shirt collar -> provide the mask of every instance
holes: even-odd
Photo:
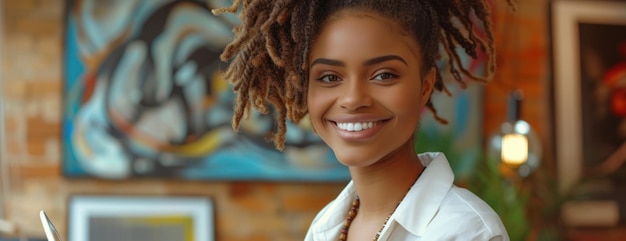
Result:
[[[424,171],[421,176],[411,188],[404,199],[391,217],[389,222],[395,221],[412,234],[418,236],[422,236],[427,226],[436,214],[442,201],[449,191],[453,184],[454,178],[454,174],[444,154],[431,152],[427,153],[419,154],[419,158],[425,167]]]
[[[388,222],[387,227],[393,222],[396,222],[408,231],[417,236],[422,236],[427,226],[434,217],[438,210],[441,202],[448,192],[454,181],[454,175],[444,153],[431,152],[418,155],[422,163],[426,167],[420,177],[411,188],[404,199],[397,208]],[[351,180],[334,201],[322,210],[323,215],[315,222],[318,224],[313,232],[331,239],[337,237],[345,221],[345,217],[356,195],[352,181]],[[334,210],[329,212],[324,210]]]

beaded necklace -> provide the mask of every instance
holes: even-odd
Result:
[[[348,233],[351,224],[354,219],[357,215],[360,204],[360,200],[358,196],[353,202],[351,208],[348,213],[348,217],[347,217],[339,237],[339,241],[347,241]],[[406,196],[412,187],[419,178],[424,171],[425,167],[424,167],[413,183],[408,189],[401,200],[396,205],[390,214],[388,215],[379,231],[378,231],[372,241],[378,241],[380,235],[387,224],[388,221],[402,201]]]

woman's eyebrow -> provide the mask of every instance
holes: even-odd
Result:
[[[385,56],[375,57],[364,62],[364,65],[368,66],[392,60],[397,60],[402,62],[406,65],[408,66],[408,64],[402,57],[395,55],[387,55]],[[323,58],[319,58],[312,61],[311,66],[311,67],[317,64],[322,64],[335,66],[344,67],[347,65],[344,62],[337,60]]]
[[[397,60],[402,62],[406,65],[408,66],[408,64],[402,57],[395,55],[385,55],[387,56],[382,56],[370,59],[364,62],[364,65],[369,66],[367,65],[372,65],[387,61],[392,60]]]
[[[345,67],[345,63],[341,61],[337,60],[328,59],[324,58],[317,58],[319,59],[315,59],[311,64],[311,67],[315,65],[316,64],[322,64],[336,66]]]

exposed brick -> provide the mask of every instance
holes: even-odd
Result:
[[[31,104],[34,105],[34,113],[29,113],[40,117],[44,122],[55,123],[59,123],[61,116],[61,95],[61,82],[57,80],[47,80],[42,80],[28,82],[27,94]]]
[[[6,78],[6,81],[3,82],[3,97],[6,99],[15,100],[15,99],[19,100],[23,100],[27,98],[27,83],[22,81],[11,81],[10,78]]]
[[[252,193],[254,192],[254,185],[250,183],[237,182],[230,184],[230,189],[229,193],[230,197],[235,198],[243,196],[248,196]]]
[[[339,192],[343,189],[344,184],[335,184],[331,186],[310,184],[305,186],[306,188],[291,185],[280,188],[279,195],[281,207],[284,210],[288,212],[303,212],[316,213],[336,197]]]
[[[318,209],[314,212],[302,213],[295,214],[297,213],[290,213],[283,215],[287,220],[289,224],[286,234],[290,234],[300,236],[302,232],[307,230],[315,217],[319,211]]]
[[[278,241],[300,241],[304,239],[304,235],[306,234],[299,234],[295,235],[281,235],[271,240]]]
[[[5,125],[3,131],[5,131],[6,137],[15,139],[16,136],[21,136],[19,132],[26,129],[25,123],[24,122],[22,116],[14,115],[7,115],[9,116],[5,116]]]
[[[8,59],[3,60],[8,62],[8,69],[5,78],[11,81],[36,81],[40,79],[48,80],[53,76],[59,79],[60,73],[59,69],[55,68],[56,64],[52,66],[52,63],[47,65],[43,65],[43,60],[37,58],[37,55],[33,53],[22,53],[24,54],[19,54],[8,56]]]
[[[55,19],[58,19],[58,16],[62,15],[65,9],[65,2],[67,1],[61,0],[38,0],[36,4],[37,4],[37,15],[42,16],[46,16],[55,17]]]
[[[41,98],[42,103],[40,104],[41,108],[40,114],[42,119],[46,122],[56,124],[60,124],[63,110],[64,110],[61,106],[61,97],[58,95],[51,95]],[[57,132],[60,127],[61,126],[57,126]]]
[[[177,195],[196,195],[200,194],[204,196],[220,196],[225,200],[229,195],[221,195],[229,192],[229,184],[224,182],[193,182],[177,180],[171,180],[164,183],[163,184],[167,191],[169,193]]]
[[[18,156],[25,155],[27,152],[27,145],[20,140],[15,138],[7,138],[6,145],[5,143],[7,157],[8,156]],[[9,158],[9,161],[11,161],[11,158]]]
[[[60,166],[56,164],[40,164],[36,165],[23,165],[18,168],[21,178],[26,179],[34,179],[50,177],[59,177],[60,173],[61,173]]]
[[[58,138],[60,135],[60,129],[61,127],[58,121],[52,122],[44,119],[43,115],[39,114],[42,110],[29,110],[38,114],[27,119],[27,127],[28,125],[27,133],[27,137],[31,140],[38,142],[37,138]]]
[[[36,137],[32,137],[28,139],[27,152],[30,156],[37,157],[41,157],[45,155],[46,149],[46,138]]]
[[[282,206],[286,211],[291,212],[315,212],[320,210],[335,197],[331,195],[325,195],[325,198],[322,198],[316,195],[312,194],[307,195],[289,195],[282,198],[281,201]]]
[[[12,55],[16,55],[25,52],[30,52],[35,46],[35,40],[32,36],[20,34],[14,34],[8,33],[4,39],[4,44],[11,47],[4,50],[8,57]]]
[[[7,0],[9,1],[3,1],[4,7],[3,5],[4,11],[5,12],[13,12],[11,11],[24,12],[29,11],[35,8],[36,6],[36,0],[20,0],[16,1],[12,0]]]
[[[277,215],[269,214],[251,214],[243,212],[234,215],[225,214],[225,216],[221,216],[222,225],[220,231],[226,234],[236,233],[246,235],[252,235],[256,233],[284,233],[288,227],[289,223],[287,220]]]
[[[29,162],[37,163],[36,165],[43,163],[42,162],[48,165],[59,165],[60,149],[58,139],[54,138],[36,138],[35,136],[34,140],[29,140],[27,145],[25,145],[26,152],[24,154],[29,157]]]
[[[31,34],[36,37],[43,36],[55,33],[62,31],[60,21],[55,21],[50,19],[46,19],[24,18],[26,19],[21,19],[17,21],[15,30],[20,33],[27,34]]]
[[[50,37],[46,36],[48,37],[43,37],[36,39],[35,45],[37,50],[42,57],[47,58],[57,58],[60,56],[62,56],[62,47],[60,39],[56,36]],[[61,62],[59,61],[57,59],[57,62]]]
[[[261,192],[256,193],[252,193],[248,195],[242,195],[231,197],[232,202],[238,206],[243,211],[248,213],[269,212],[274,212],[278,209],[277,204],[273,197]]]
[[[229,198],[234,202],[245,210],[252,211],[271,211],[273,212],[277,210],[277,205],[275,199],[275,191],[274,184],[264,184],[240,182],[235,182],[230,184]]]
[[[271,236],[265,235],[255,235],[242,237],[241,235],[235,235],[230,235],[222,237],[221,238],[217,240],[234,241],[268,241],[275,240],[270,237]]]

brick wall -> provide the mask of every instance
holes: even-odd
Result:
[[[505,1],[496,0],[498,8],[494,14],[497,55],[497,73],[491,83],[486,86],[483,98],[484,103],[483,124],[485,137],[494,133],[507,118],[507,98],[513,88],[521,89],[524,95],[521,111],[521,118],[527,121],[537,133],[543,148],[543,158],[540,168],[521,189],[530,195],[527,208],[527,214],[532,230],[528,235],[527,240],[539,240],[538,235],[543,234],[561,235],[558,219],[555,206],[557,201],[545,198],[557,196],[552,188],[556,186],[556,168],[551,137],[550,81],[549,16],[548,7],[550,0],[517,0],[518,6],[517,13],[512,13],[505,5]],[[606,240],[602,238],[597,240]]]
[[[62,71],[62,17],[64,5],[62,0],[0,0],[3,10],[2,17],[4,32],[2,58],[3,99],[5,109],[6,161],[9,165],[10,194],[5,197],[4,217],[17,223],[20,234],[34,236],[44,236],[38,220],[38,211],[45,208],[65,237],[66,203],[69,195],[77,193],[111,194],[204,195],[212,197],[216,208],[216,228],[217,240],[241,241],[246,240],[302,240],[312,218],[323,206],[335,197],[345,184],[267,183],[233,182],[197,182],[146,180],[117,182],[85,179],[65,179],[61,176],[60,161],[60,135]]]
[[[114,182],[83,179],[77,180],[64,179],[60,174],[60,137],[62,57],[61,53],[63,0],[0,0],[3,11],[2,19],[4,29],[1,74],[5,112],[6,158],[9,168],[10,189],[5,197],[4,215],[19,225],[19,231],[24,235],[42,236],[37,214],[39,209],[46,209],[65,237],[66,203],[69,195],[77,193],[130,194],[180,194],[207,195],[213,197],[217,208],[216,220],[217,240],[301,240],[314,214],[341,190],[344,184],[255,183],[243,182],[195,182],[148,180]],[[500,10],[495,19],[507,22],[507,28],[519,23],[525,26],[519,29],[519,46],[521,53],[513,51],[513,46],[504,39],[502,23],[495,23],[499,27],[496,33],[499,49],[499,72],[494,81],[500,83],[489,85],[486,90],[485,101],[485,131],[487,135],[504,120],[506,91],[501,86],[510,81],[514,64],[519,65],[519,85],[527,93],[522,115],[536,128],[543,140],[547,140],[547,91],[545,87],[547,78],[546,0],[520,0],[519,20],[509,17],[505,20]],[[505,1],[497,1],[499,6]]]
[[[544,145],[545,162],[551,165],[550,123],[549,94],[549,37],[548,0],[517,0],[518,5],[517,14],[510,11],[503,0],[495,0],[497,8],[494,12],[494,27],[497,51],[497,73],[491,83],[486,86],[484,97],[484,125],[485,137],[493,133],[506,119],[508,94],[515,87],[521,90],[524,94],[524,99],[522,104],[521,117],[525,120],[535,129]]]

